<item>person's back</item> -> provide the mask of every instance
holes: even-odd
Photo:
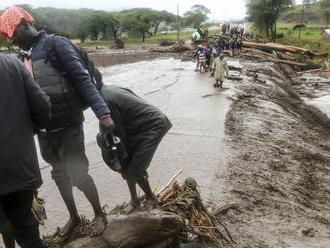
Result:
[[[42,31],[37,31],[33,24],[34,19],[32,15],[22,8],[17,6],[13,6],[6,9],[0,16],[0,32],[7,38],[15,42],[20,49],[31,52],[30,58],[25,58],[31,64],[34,77],[39,86],[50,98],[51,104],[51,118],[45,123],[44,128],[38,128],[38,137],[41,154],[44,160],[52,166],[52,177],[56,183],[70,215],[69,220],[59,232],[59,236],[65,237],[82,222],[77,209],[73,195],[73,185],[82,191],[92,206],[95,216],[94,235],[98,235],[106,229],[106,220],[101,205],[97,188],[92,178],[89,174],[89,162],[85,152],[83,122],[83,110],[90,106],[101,126],[109,132],[113,130],[113,124],[108,107],[99,94],[93,82],[93,76],[86,68],[82,55],[69,39],[59,36],[50,36]]]
[[[40,128],[49,117],[50,110],[49,99],[32,78],[32,77],[25,67],[16,57],[0,54],[0,75],[1,79],[0,88],[0,151],[0,208],[4,215],[2,219],[0,225],[4,224],[3,219],[8,219],[12,228],[13,233],[18,244],[22,247],[32,247],[39,248],[44,247],[39,236],[38,224],[31,211],[33,195],[35,190],[42,184],[34,139],[34,129],[36,122]],[[7,224],[1,232],[5,232],[4,240],[7,246],[12,247],[13,241]]]
[[[204,49],[200,49],[198,52],[198,60],[201,61],[205,61],[206,57],[206,54]]]
[[[1,166],[0,171],[0,194],[12,192],[13,188],[18,186],[23,188],[28,184],[32,184],[37,187],[41,185],[41,181],[33,135],[34,129],[31,119],[31,114],[35,117],[38,111],[47,111],[48,105],[41,101],[33,103],[36,113],[31,113],[31,102],[29,102],[27,89],[24,81],[27,71],[23,70],[23,64],[19,63],[18,59],[5,55],[0,55],[0,76],[1,80],[0,89],[0,115],[1,119],[0,124],[0,162]],[[40,103],[44,105],[35,106]],[[28,169],[26,165],[30,165]]]
[[[150,164],[158,146],[165,134],[168,132],[172,125],[164,113],[141,98],[134,94],[131,90],[112,85],[104,85],[101,90],[103,97],[111,110],[116,129],[116,133],[122,141],[127,156],[123,157],[119,156],[121,167],[119,171],[123,177],[127,182],[131,196],[131,204],[132,210],[140,205],[140,201],[137,195],[136,184],[138,184],[144,192],[147,200],[154,201],[155,197],[150,187],[147,170]],[[112,158],[102,144],[103,142],[98,142],[100,145],[104,161],[111,167]]]
[[[154,127],[159,127],[164,126],[164,120],[166,117],[159,109],[154,106],[150,104],[142,98],[138,96],[133,92],[131,90],[113,85],[104,85],[101,90],[102,94],[112,113],[114,121],[121,124],[125,131],[126,135],[130,135],[138,133],[136,131],[142,132],[150,130]]]

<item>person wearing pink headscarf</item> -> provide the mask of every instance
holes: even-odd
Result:
[[[20,25],[23,20],[29,23],[33,23],[34,19],[27,11],[22,8],[14,6],[15,7],[11,7],[4,11],[4,12],[0,17],[0,33],[6,38],[12,39],[14,35],[16,28]]]
[[[44,92],[50,97],[51,107],[51,117],[45,124],[44,128],[37,130],[41,154],[44,160],[52,165],[52,177],[56,183],[70,215],[68,222],[60,230],[59,235],[65,239],[82,222],[77,209],[73,194],[73,187],[77,187],[86,197],[90,203],[95,214],[95,222],[93,235],[100,235],[106,228],[107,220],[101,206],[97,187],[89,173],[89,163],[85,150],[83,124],[84,120],[83,111],[90,106],[99,121],[100,126],[109,133],[113,132],[114,126],[110,110],[93,83],[93,77],[85,67],[84,62],[71,41],[64,37],[55,35],[49,35],[44,31],[38,31],[33,25],[33,17],[24,9],[15,6],[7,9],[0,15],[0,33],[11,40],[20,48],[31,53],[29,57],[32,64],[32,72],[36,81]]]

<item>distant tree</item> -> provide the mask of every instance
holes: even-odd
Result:
[[[276,40],[277,21],[280,13],[285,9],[290,6],[294,5],[294,0],[247,0],[247,5],[248,19],[253,23],[255,27],[262,31],[266,31],[267,37],[271,37],[271,40],[275,42]]]
[[[326,26],[327,27],[329,26],[330,20],[330,0],[321,0],[320,3],[320,5],[322,13]]]
[[[184,13],[184,25],[186,26],[190,26],[195,28],[199,28],[203,22],[204,23],[208,18],[208,14],[212,13],[211,12],[208,8],[203,5],[197,5],[199,4],[192,6],[190,10]]]
[[[133,35],[138,35],[142,37],[142,41],[145,42],[145,39],[148,34],[151,35],[153,34],[149,31],[152,29],[154,20],[154,14],[153,10],[146,8],[136,8],[138,9],[133,9],[129,11],[124,11],[122,12],[123,16],[122,27],[123,25],[123,30],[124,30]]]
[[[157,10],[153,11],[152,18],[153,19],[151,23],[151,25],[153,29],[153,34],[156,35],[159,27],[160,23],[164,22],[168,24],[174,23],[176,20],[176,16],[171,13],[170,13],[166,11],[155,11]]]

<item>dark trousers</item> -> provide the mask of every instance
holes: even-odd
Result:
[[[170,122],[166,116],[164,116],[163,124],[148,131],[144,133],[139,133],[137,137],[132,136],[128,139],[135,143],[133,150],[126,161],[121,161],[124,168],[124,170],[122,174],[125,179],[130,179],[136,182],[139,178],[148,177],[147,170],[153,158],[158,146],[162,139],[172,126],[171,122]]]
[[[9,222],[12,228],[13,233],[16,241],[22,248],[43,248],[44,246],[40,238],[39,233],[39,226],[31,211],[32,204],[34,191],[21,191],[5,195],[0,196],[0,206],[6,218]]]
[[[62,129],[57,131],[49,132],[42,132],[38,133],[38,137],[42,158],[48,163],[52,165],[52,176],[56,183],[72,183],[79,188],[89,178],[88,169],[89,163],[85,153],[84,139],[83,124]]]
[[[15,240],[10,224],[7,219],[7,218],[3,212],[2,208],[1,210],[1,204],[0,207],[0,234],[2,234],[3,241],[5,245],[5,248],[15,248]]]

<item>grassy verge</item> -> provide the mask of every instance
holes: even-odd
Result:
[[[326,51],[330,52],[330,39],[325,38],[323,34],[324,26],[317,24],[306,25],[308,26],[302,29],[300,37],[299,39],[299,30],[293,30],[294,24],[281,23],[278,25],[277,34],[283,34],[283,38],[278,39],[279,44],[280,43],[302,47],[313,50],[322,51]]]
[[[125,44],[132,45],[143,45],[154,44],[158,44],[162,41],[166,40],[171,41],[176,41],[177,39],[177,34],[175,33],[168,33],[166,34],[159,34],[152,36],[146,38],[144,43],[143,44],[142,39],[143,38],[139,37],[126,38],[122,40]],[[110,46],[114,43],[111,39],[106,41],[86,41],[81,45],[84,46]],[[188,40],[192,37],[190,32],[183,32],[181,33],[180,34],[180,40]]]
[[[157,34],[146,38],[144,43],[142,42],[142,38],[140,37],[135,37],[123,39],[123,41],[128,47],[138,45],[142,45],[140,46],[147,45],[157,45],[162,41],[166,41],[164,40],[171,41],[177,41],[177,33],[169,33],[165,34]],[[82,46],[88,47],[89,46],[111,46],[113,43],[112,39],[107,41],[87,41],[82,44]],[[180,40],[186,41],[191,39],[192,33],[193,32],[180,32]],[[209,30],[209,35],[219,34],[220,33],[214,30]]]

